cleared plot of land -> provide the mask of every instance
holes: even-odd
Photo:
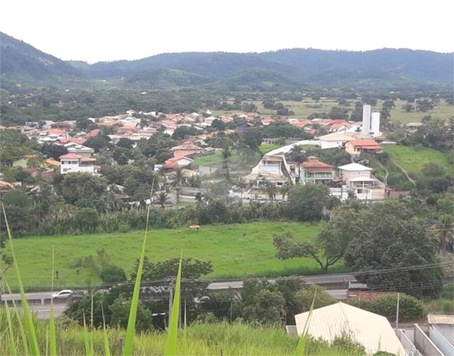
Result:
[[[435,163],[445,168],[445,173],[449,173],[453,167],[448,160],[448,155],[434,149],[422,147],[413,147],[398,145],[383,145],[384,151],[388,153],[392,159],[410,174],[416,176],[419,174],[424,166],[429,163]]]
[[[224,161],[222,154],[222,149],[217,149],[213,152],[197,155],[196,156],[194,162],[191,164],[194,166],[199,166],[219,164]],[[271,144],[262,144],[260,147],[261,154],[265,154],[280,146]],[[247,163],[248,166],[254,166],[258,163],[262,156],[258,152],[254,157],[250,157]],[[229,163],[241,163],[241,158],[237,152],[233,151],[231,156],[228,159]]]
[[[252,276],[279,276],[297,274],[312,274],[321,273],[318,266],[311,258],[303,258],[285,261],[281,261],[275,258],[275,250],[272,244],[273,234],[291,232],[299,239],[309,241],[313,240],[319,230],[318,224],[305,224],[290,222],[270,222],[262,223],[202,226],[199,232],[184,228],[172,230],[151,230],[148,236],[146,254],[151,261],[160,261],[179,256],[182,249],[183,256],[212,261],[214,272],[207,276],[206,279],[241,278]],[[144,234],[143,230],[121,234],[105,234],[55,237],[28,237],[14,240],[14,245],[23,282],[27,290],[49,290],[51,282],[52,260],[52,248],[55,247],[55,269],[59,274],[55,289],[70,287],[84,286],[89,283],[98,284],[99,280],[90,278],[88,270],[82,269],[79,274],[69,266],[75,259],[95,253],[97,249],[105,248],[113,263],[125,269],[128,274],[132,271],[136,258],[139,256]],[[17,286],[12,270],[8,270],[5,279],[15,290]],[[343,264],[339,263],[332,268],[332,272],[347,271]]]

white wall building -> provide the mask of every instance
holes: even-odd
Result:
[[[73,153],[70,153],[60,156],[60,174],[75,173],[84,173],[97,174],[98,168],[95,164],[96,159],[82,156]]]
[[[355,342],[357,342],[365,347],[366,353],[372,355],[379,351],[385,351],[395,355],[405,356],[406,353],[404,348],[389,322],[385,317],[350,305],[339,302],[339,303],[316,309],[312,311],[295,315],[296,327],[298,336],[301,336],[308,322],[308,334],[315,339],[320,338],[328,342],[333,342],[336,337],[340,337],[347,335]],[[310,320],[308,319],[311,312]]]
[[[369,105],[364,105],[363,108],[362,130],[362,133],[366,135],[369,135],[371,126],[371,106]]]

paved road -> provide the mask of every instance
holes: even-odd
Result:
[[[306,276],[302,277],[307,284],[317,284],[325,286],[328,289],[341,289],[342,287],[337,285],[341,285],[345,281],[354,281],[355,277],[351,274],[333,274],[329,275],[320,275]],[[238,289],[242,288],[243,281],[224,281],[222,282],[214,282],[209,285],[207,289],[214,290],[219,290],[232,288],[234,289]],[[37,292],[35,293],[26,293],[26,298],[29,300],[33,300],[50,299],[52,292]],[[20,300],[20,294],[13,294],[9,295],[3,295],[2,298],[4,300]],[[277,279],[268,279],[272,282]]]
[[[338,300],[345,300],[347,295],[347,289],[340,289],[344,281],[351,281],[355,280],[354,276],[350,274],[332,274],[334,275],[312,276],[307,276],[303,278],[307,284],[317,284],[324,285],[327,289],[328,293]],[[27,300],[32,301],[30,306],[31,310],[37,313],[39,318],[48,319],[50,312],[50,304],[45,304],[51,297],[52,292],[38,292],[34,293],[26,293]],[[235,289],[240,289],[243,285],[243,281],[225,281],[211,283],[207,288],[211,290],[220,290],[232,288]],[[54,312],[56,317],[63,313],[66,307],[67,303],[66,301],[57,301],[59,302],[54,304]],[[2,300],[20,300],[20,294],[2,295]],[[269,279],[270,283],[276,281],[276,279]]]
[[[30,305],[31,311],[37,313],[38,318],[43,319],[50,319],[50,305],[46,305]],[[345,300],[347,297],[347,289],[339,289],[337,290],[328,290],[327,292],[334,298],[338,300]],[[56,318],[63,313],[66,308],[67,304],[65,301],[64,303],[54,304],[54,314]]]

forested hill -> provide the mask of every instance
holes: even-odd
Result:
[[[16,39],[0,32],[0,72],[3,79],[33,81],[55,79],[53,80],[73,78],[82,77],[82,72],[70,64],[51,55],[45,53],[22,41]]]
[[[286,90],[299,89],[309,86],[368,88],[374,87],[395,89],[432,84],[438,85],[443,84],[452,86],[453,70],[453,54],[445,54],[427,51],[419,51],[404,49],[383,49],[363,52],[333,51],[310,49],[290,49],[260,53],[227,53],[223,52],[201,53],[176,53],[162,54],[133,61],[100,62],[90,65],[84,62],[65,62],[42,52],[22,42],[0,33],[1,55],[1,72],[2,78],[21,80],[31,79],[36,81],[74,78],[101,79],[122,79],[123,84],[147,88],[204,87],[231,90]]]

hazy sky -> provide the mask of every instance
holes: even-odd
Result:
[[[256,52],[298,47],[303,48],[366,50],[386,47],[420,49],[442,52],[454,52],[454,42],[452,38],[452,20],[454,4],[449,0],[412,1],[404,0],[276,0],[272,1],[264,0],[213,0],[209,1],[195,0],[174,1],[170,0],[126,0],[121,1],[79,0],[35,0],[29,1],[7,0],[0,3],[0,31],[26,42],[43,51],[63,59],[83,60],[93,62],[105,60],[136,59],[167,52],[208,51]]]

